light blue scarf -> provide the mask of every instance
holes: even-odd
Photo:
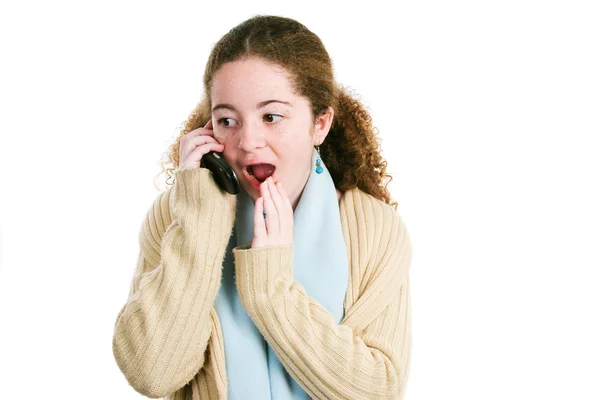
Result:
[[[285,400],[310,399],[308,395],[287,372],[270,346],[266,342],[241,304],[234,277],[234,266],[232,250],[235,246],[252,242],[254,226],[254,203],[247,191],[243,190],[237,196],[236,214],[233,232],[226,251],[221,285],[215,304],[223,332],[228,390],[228,400],[263,399]],[[293,271],[294,279],[303,286],[307,293],[330,312],[338,323],[344,318],[343,304],[349,275],[347,252],[342,230],[337,195],[330,173],[322,162],[323,172],[317,175],[314,164],[319,154],[313,149],[311,173],[294,213],[294,242]]]

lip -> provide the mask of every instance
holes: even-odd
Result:
[[[249,166],[263,164],[267,164],[275,166],[275,164],[266,161],[262,161],[254,160],[243,164],[243,167],[246,168]]]

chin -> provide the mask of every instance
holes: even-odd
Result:
[[[255,191],[253,188],[251,188],[244,186],[244,190],[250,195],[255,202],[257,198],[260,197],[260,192]]]
[[[255,202],[257,198],[260,197],[260,189],[255,189],[247,180],[243,180],[238,178],[240,183],[241,188],[252,197],[252,198]]]

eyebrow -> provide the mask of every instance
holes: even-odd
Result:
[[[269,100],[258,103],[256,109],[258,109],[262,108],[271,103],[276,102],[284,104],[291,106],[290,102],[273,99]],[[234,107],[230,104],[219,104],[212,108],[213,112],[219,109],[226,109],[234,111],[236,111],[235,107]]]

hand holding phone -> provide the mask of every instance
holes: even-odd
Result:
[[[224,151],[224,145],[218,143],[214,137],[214,133],[211,118],[203,128],[198,128],[190,132],[183,136],[180,142],[180,158],[179,169],[194,168],[202,167],[211,170],[216,183],[224,190],[231,194],[237,194],[240,190],[239,182],[234,171],[218,153]]]

